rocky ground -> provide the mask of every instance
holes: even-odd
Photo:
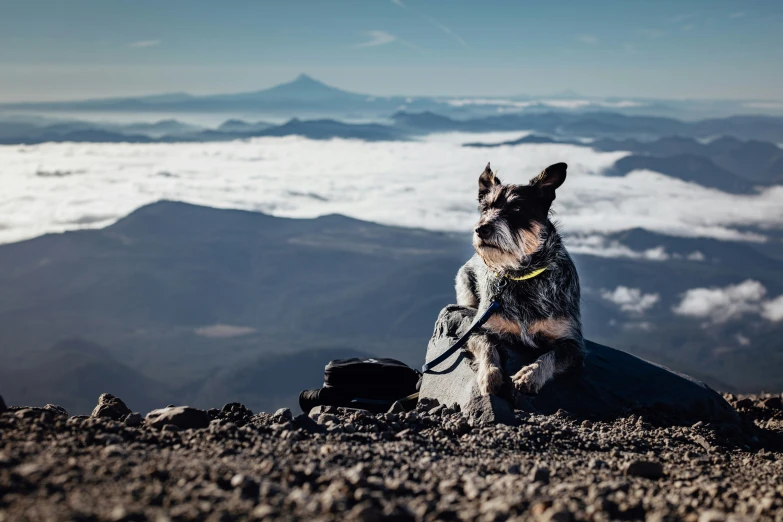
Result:
[[[288,410],[256,415],[235,403],[208,412],[170,407],[144,418],[130,412],[120,400],[103,395],[92,417],[71,417],[59,407],[11,408],[0,415],[0,522],[67,520],[155,521],[304,519],[325,520],[665,520],[710,521],[752,519],[783,521],[783,404],[780,396],[768,396],[726,397],[739,410],[743,424],[677,426],[661,415],[632,415],[610,422],[579,421],[561,413],[550,417],[517,413],[518,426],[471,426],[460,413],[443,405],[419,404],[416,411],[375,415],[353,410],[332,409],[294,417]]]

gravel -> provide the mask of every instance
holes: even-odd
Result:
[[[283,411],[255,414],[237,402],[201,413],[210,421],[206,429],[184,429],[167,423],[157,428],[131,412],[116,420],[109,417],[68,417],[56,408],[11,408],[0,415],[0,522],[70,520],[159,521],[293,520],[523,520],[556,521],[589,520],[683,520],[698,522],[754,519],[783,521],[783,412],[778,395],[735,396],[725,396],[741,415],[743,426],[700,423],[680,427],[664,417],[632,414],[611,422],[579,421],[563,413],[547,416],[517,412],[517,425],[471,426],[460,412],[446,405],[424,404],[417,411],[377,414],[326,406],[310,416]]]

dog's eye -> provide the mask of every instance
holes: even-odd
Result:
[[[514,207],[513,207],[509,210],[513,213],[518,213],[523,211],[523,210],[522,206],[516,206]]]

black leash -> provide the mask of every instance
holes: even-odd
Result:
[[[450,347],[440,355],[431,361],[423,365],[421,369],[422,373],[426,373],[432,368],[445,360],[458,350],[464,346],[468,340],[471,334],[479,328],[500,308],[500,304],[496,301],[492,301],[488,308],[480,318],[474,322],[468,330]]]
[[[431,361],[423,365],[421,369],[422,373],[426,373],[434,367],[448,358],[455,352],[464,346],[469,339],[470,335],[486,323],[492,315],[494,315],[501,307],[499,300],[501,294],[507,284],[507,280],[503,277],[499,277],[495,284],[495,295],[487,309],[454,344],[441,354]]]

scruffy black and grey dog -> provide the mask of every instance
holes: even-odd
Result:
[[[549,215],[556,189],[565,181],[567,164],[559,163],[547,168],[527,185],[503,185],[488,165],[480,177],[478,197],[481,215],[474,232],[473,243],[476,253],[458,272],[456,280],[457,301],[459,305],[476,308],[478,314],[483,313],[494,298],[500,303],[500,309],[469,339],[467,348],[476,358],[479,388],[483,394],[498,393],[504,381],[496,348],[498,341],[515,349],[532,350],[537,358],[510,378],[514,386],[524,393],[535,393],[557,374],[582,364],[584,343],[581,331],[580,308],[580,290],[577,272]],[[506,285],[496,298],[499,281]]]

